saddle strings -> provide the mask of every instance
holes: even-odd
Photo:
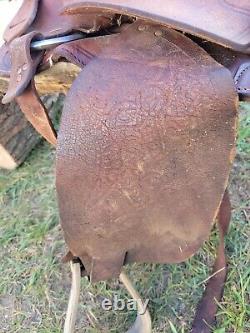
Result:
[[[126,333],[152,333],[152,326],[150,314],[147,308],[145,313],[143,307],[143,302],[141,297],[124,271],[122,271],[120,275],[119,279],[123,284],[126,289],[137,305],[137,317],[135,322],[132,326]],[[65,322],[64,327],[64,333],[74,333],[74,331],[76,320],[80,294],[80,281],[81,275],[80,266],[79,262],[75,262],[71,261],[70,264],[72,275],[72,282],[69,300]]]

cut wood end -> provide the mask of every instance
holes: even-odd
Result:
[[[59,62],[50,68],[36,75],[35,78],[36,87],[40,95],[52,94],[57,93],[62,93],[66,94],[73,82],[80,72],[81,68],[73,64],[64,62]],[[5,77],[0,77],[0,93],[6,93],[8,86],[9,79]]]
[[[64,62],[60,62],[55,64],[50,68],[40,73],[35,76],[35,81],[37,89],[39,94],[58,93],[62,93],[66,94],[75,79],[81,70],[79,67],[73,64]]]
[[[9,169],[7,170],[12,170],[16,168],[17,166],[17,164],[11,155],[6,150],[1,144],[0,147],[0,168]]]

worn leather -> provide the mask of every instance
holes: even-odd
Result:
[[[225,246],[224,241],[229,227],[231,216],[231,205],[229,196],[228,191],[225,191],[218,214],[217,219],[217,224],[219,231],[219,243],[216,257],[214,265],[212,274],[207,283],[205,291],[201,300],[198,305],[192,327],[191,333],[211,333],[211,328],[215,322],[215,316],[218,306],[218,301],[221,299],[227,274],[227,261],[225,251]]]
[[[114,24],[115,13],[120,13],[139,16],[157,21],[212,40],[223,45],[248,53],[249,51],[250,34],[246,33],[250,29],[249,10],[249,5],[243,0],[237,3],[233,0],[229,2],[213,0],[213,4],[201,6],[197,0],[193,0],[188,2],[172,1],[166,6],[162,3],[146,1],[133,3],[128,0],[114,2],[88,1],[60,0],[56,2],[52,2],[48,0],[35,1],[25,0],[19,11],[7,28],[4,35],[5,40],[9,43],[12,42],[9,47],[10,56],[13,63],[11,67],[11,80],[8,92],[3,101],[5,104],[15,97],[20,95],[29,84],[37,68],[39,61],[36,63],[30,55],[28,50],[30,41],[29,36],[35,37],[36,33],[47,37],[64,34],[73,30],[80,30],[90,32],[96,32],[102,29],[106,29]],[[238,74],[236,81],[237,89],[242,100],[248,99],[249,83],[249,71],[244,68]],[[17,81],[20,59],[24,59],[30,69],[22,76],[21,81]],[[0,64],[0,72],[7,76],[5,64],[9,62],[5,53],[5,62]],[[213,15],[211,16],[212,11],[207,10],[213,5],[219,19],[215,20]],[[25,40],[25,47],[19,48],[19,44],[23,45]],[[220,25],[219,29],[216,24]],[[195,11],[196,15],[192,15]],[[234,25],[230,24],[234,21]],[[182,10],[179,10],[181,5]]]
[[[235,87],[241,101],[248,101],[250,98],[250,56],[230,50],[227,50],[212,43],[209,47],[205,47],[214,58],[230,70],[235,83]],[[82,68],[90,62],[93,57],[99,54],[107,42],[107,40],[111,40],[116,37],[113,35],[108,36],[95,37],[81,41],[75,41],[58,46],[52,53],[52,57],[55,62],[60,61],[62,58]],[[209,43],[204,43],[203,46]]]
[[[237,2],[233,0],[202,2],[197,0],[164,2],[160,1],[86,1],[64,0],[56,1],[42,0],[35,2],[26,0],[5,33],[6,44],[0,51],[0,74],[10,77],[10,86],[4,101],[16,98],[26,116],[36,129],[52,144],[56,144],[56,133],[34,86],[33,79],[38,67],[49,54],[29,52],[32,38],[39,36],[49,37],[76,30],[95,32],[97,36],[59,46],[49,52],[54,61],[67,60],[81,67],[82,71],[74,83],[65,101],[57,146],[56,183],[61,221],[66,241],[69,248],[68,259],[79,258],[85,273],[93,282],[118,276],[123,265],[134,262],[178,263],[185,260],[196,252],[208,237],[217,215],[220,234],[220,243],[213,273],[195,317],[192,333],[208,333],[213,322],[217,304],[221,296],[226,275],[226,262],[223,243],[230,219],[230,206],[226,189],[230,168],[234,157],[238,99],[236,89],[242,101],[249,97],[249,3],[243,0]],[[217,62],[195,42],[170,28],[176,28],[202,38],[223,46],[221,63],[228,67],[230,71]],[[125,19],[116,14],[124,14],[138,17],[132,25],[133,18]],[[214,56],[213,48],[208,52]]]
[[[33,80],[32,81],[21,96],[17,97],[16,100],[25,115],[27,119],[33,126],[51,145],[56,145],[57,138],[56,140],[57,135],[56,132],[45,107],[43,103],[39,97],[36,91]]]
[[[229,49],[224,48],[220,45],[195,38],[195,41],[203,48],[218,62],[230,70],[234,79],[236,90],[239,96],[240,101],[250,101],[250,55],[243,54],[239,52]]]
[[[19,37],[27,32],[38,31],[46,37],[55,36],[64,34],[73,30],[89,31],[97,31],[102,28],[110,26],[112,23],[113,15],[105,13],[105,15],[100,15],[94,11],[90,14],[69,16],[71,15],[62,15],[63,0],[52,1],[50,0],[25,0],[18,12],[6,29],[4,34],[4,38],[8,43],[17,37]],[[39,4],[38,11],[37,10],[38,2]]]
[[[23,1],[21,6],[18,11],[14,17],[8,25],[5,30],[3,37],[6,42],[9,43],[16,37],[20,36],[25,33],[32,23],[36,17],[38,8],[39,0],[26,0],[24,1]]]
[[[231,66],[231,70],[234,75],[234,79],[237,91],[241,100],[244,101],[250,101],[250,56],[248,57],[247,57],[239,56]]]
[[[5,45],[2,45],[0,48],[0,75],[1,77],[5,77],[9,78],[10,77],[11,69],[11,61],[9,52],[9,48]]]
[[[34,76],[36,72],[38,66],[42,59],[44,51],[35,52],[31,52],[30,48],[30,44],[33,38],[40,35],[38,32],[34,31],[21,37],[15,39],[10,43],[9,50],[11,58],[11,70],[8,90],[2,100],[3,105],[11,101],[17,96],[21,95],[27,87]]]
[[[104,26],[111,26],[114,14],[119,13],[149,19],[187,32],[246,53],[250,53],[250,39],[249,35],[250,27],[250,6],[248,0],[224,0],[220,1],[216,0],[207,1],[193,0],[188,1],[182,0],[173,0],[168,2],[161,0],[152,1],[146,0],[133,1],[129,0],[110,1],[98,0],[59,0],[55,1],[45,0],[24,0],[20,9],[6,29],[4,35],[4,39],[8,42],[28,31],[38,30],[47,36],[59,35],[64,33],[73,29],[78,29],[86,31],[97,31]],[[73,14],[71,15],[62,15],[63,14]]]
[[[64,12],[72,15],[88,13],[92,9],[106,10],[109,13],[118,13],[153,20],[171,27],[177,29],[193,34],[245,53],[250,53],[250,2],[246,0],[211,0],[207,1],[195,0],[173,0],[169,1],[161,0],[138,0],[136,1],[130,0],[63,0]]]
[[[88,39],[84,39],[80,41],[76,41],[70,42],[66,44],[63,44],[54,49],[52,55],[52,60],[56,62],[63,58],[67,60],[67,61],[76,65],[83,69],[86,65],[101,53],[102,53],[103,49],[107,47],[107,45],[113,44],[117,42],[120,37],[120,33],[119,36],[115,35],[101,36],[95,37]]]
[[[118,276],[124,263],[137,262],[166,262],[170,263],[184,261],[198,250],[209,234],[225,189],[234,152],[237,98],[229,71],[218,64],[193,42],[181,34],[158,26],[146,25],[144,30],[140,30],[140,23],[126,28],[123,32],[104,47],[101,53],[90,61],[73,84],[65,102],[57,146],[57,188],[61,220],[67,244],[73,255],[80,258],[92,282]],[[77,58],[82,57],[79,51]],[[89,52],[88,47],[83,54]]]

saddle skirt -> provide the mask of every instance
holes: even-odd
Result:
[[[68,246],[73,255],[80,258],[92,282],[119,276],[123,264],[134,262],[147,262],[174,263],[184,261],[198,250],[208,236],[216,217],[226,186],[235,148],[237,95],[229,71],[217,63],[203,50],[193,42],[178,32],[150,24],[139,22],[128,26],[117,36],[109,38],[101,50],[83,69],[71,88],[65,101],[57,145],[56,182],[61,220]],[[83,41],[81,47],[78,41],[62,47],[72,51],[77,45],[77,58],[92,53],[93,48]]]

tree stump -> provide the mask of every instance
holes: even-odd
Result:
[[[31,151],[41,139],[40,135],[37,132],[27,120],[17,104],[13,102],[4,106],[0,101],[0,168],[10,169],[10,170],[15,168],[22,163]],[[54,110],[54,106],[58,99],[58,95],[50,95],[42,98],[49,111],[50,115],[53,119]]]

